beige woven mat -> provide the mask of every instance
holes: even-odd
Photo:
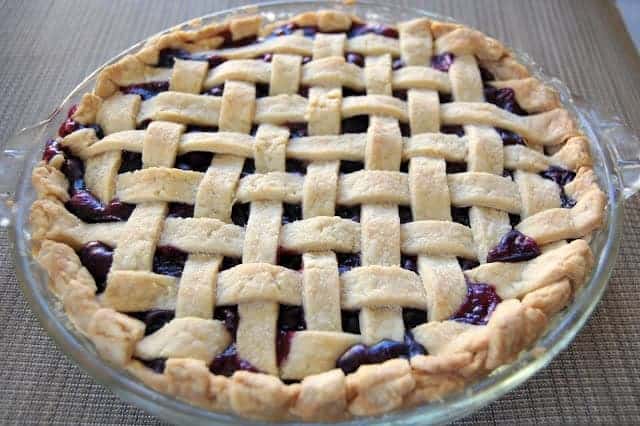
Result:
[[[19,128],[46,116],[63,97],[87,74],[109,58],[133,43],[157,31],[192,17],[229,7],[234,2],[207,0],[189,2],[159,1],[55,1],[46,0],[12,1],[0,0],[0,138],[6,138]],[[638,273],[640,258],[640,198],[627,203],[624,234],[617,265],[602,303],[574,343],[549,366],[523,386],[464,421],[470,424],[519,423],[575,424],[579,423],[640,424],[640,279]],[[640,131],[640,62],[612,2],[595,0],[493,1],[442,0],[417,2],[412,5],[453,16],[528,52],[553,75],[560,77],[574,90],[620,113]],[[156,419],[120,400],[108,390],[97,384],[63,355],[39,326],[21,294],[15,276],[6,232],[0,232],[0,424],[157,424]]]

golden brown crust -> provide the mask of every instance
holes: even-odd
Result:
[[[497,306],[486,326],[466,326],[450,321],[435,321],[413,331],[431,354],[413,357],[410,362],[400,359],[363,367],[346,376],[338,369],[304,377],[301,383],[286,385],[278,377],[239,370],[230,378],[211,374],[204,360],[169,357],[163,374],[156,374],[132,357],[144,335],[143,323],[107,307],[95,296],[96,284],[74,251],[89,237],[103,231],[83,223],[65,210],[62,204],[69,200],[67,180],[60,171],[60,157],[35,168],[32,179],[39,197],[32,207],[31,224],[35,255],[50,276],[52,291],[59,296],[72,323],[94,343],[101,357],[128,370],[150,387],[208,409],[262,419],[302,419],[308,421],[334,421],[355,416],[375,415],[440,399],[514,359],[543,333],[551,316],[564,308],[587,278],[593,262],[588,245],[581,239],[555,253],[569,253],[545,281],[520,290]],[[422,20],[410,26],[434,36],[434,53],[475,54],[480,65],[492,73],[496,79],[492,86],[513,88],[519,103],[530,112],[541,112],[517,129],[532,129],[547,136],[540,143],[562,144],[549,161],[577,171],[577,178],[565,189],[579,204],[562,218],[565,228],[539,231],[533,226],[529,235],[539,233],[537,240],[545,242],[584,236],[601,226],[606,199],[594,178],[588,140],[579,133],[574,120],[561,108],[556,93],[536,79],[499,42],[475,30],[456,24]],[[100,71],[94,92],[84,95],[73,118],[83,124],[95,123],[105,101],[119,91],[120,86],[152,80],[158,71],[153,69],[163,48],[181,48],[192,52],[220,47],[228,31],[233,41],[260,32],[265,35],[281,22],[261,27],[261,18],[249,16],[218,24],[194,27],[193,31],[177,30],[152,39],[139,51]],[[246,286],[224,286],[225,278],[238,273],[247,283],[255,271],[272,275],[274,298],[301,305],[300,275],[271,265],[257,267],[253,265],[220,274],[218,297],[253,301],[256,292]],[[417,106],[401,102],[389,102],[372,94],[343,107],[342,114],[386,113],[406,122]],[[342,31],[361,19],[334,10],[300,14],[289,21],[302,26],[317,26],[321,31]],[[324,235],[336,219],[322,226],[309,221],[310,228],[291,226],[280,237],[282,244],[296,248],[307,245],[304,233],[321,232],[327,240],[313,250],[332,248],[339,243],[333,235]],[[357,89],[365,88],[366,76],[344,62],[326,58],[334,77]],[[425,87],[451,89],[449,81],[437,73],[417,77],[403,70],[395,80],[401,83],[419,77]],[[301,200],[302,183],[296,181],[279,189],[284,200]],[[250,187],[252,178],[240,183],[247,200],[258,200],[263,190]],[[258,117],[273,117],[280,104],[258,106]],[[252,150],[244,139],[231,153],[250,157]],[[328,78],[326,74],[313,75],[310,66],[301,79],[316,82]],[[404,185],[397,186],[403,191],[389,191],[404,205],[409,198]],[[163,341],[140,354],[163,354]],[[347,154],[361,160],[363,143],[353,147]],[[523,224],[549,222],[533,215]],[[114,242],[122,232],[117,224],[111,228]],[[348,244],[347,251],[358,250],[358,238]],[[413,297],[421,300],[425,295],[411,287]],[[361,228],[357,226],[347,232],[356,237]],[[283,97],[284,103],[302,100]],[[493,121],[480,113],[480,121]],[[212,353],[206,352],[201,358],[209,360]],[[459,116],[475,112],[462,109]],[[505,122],[519,124],[511,116]],[[369,170],[362,175],[379,176]],[[274,191],[272,180],[265,186]],[[323,73],[327,69],[314,64]],[[133,111],[141,107],[131,104]]]

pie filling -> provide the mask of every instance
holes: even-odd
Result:
[[[552,243],[572,240],[580,230],[555,229],[536,235],[536,214],[551,211],[548,222],[563,221],[573,225],[589,222],[571,210],[582,198],[572,182],[581,171],[564,157],[554,142],[546,146],[529,127],[555,136],[553,125],[523,96],[522,80],[503,81],[502,72],[458,45],[430,47],[417,67],[405,51],[415,40],[386,25],[354,23],[347,29],[335,63],[346,68],[337,92],[322,79],[336,70],[323,69],[320,78],[312,74],[326,56],[336,56],[334,33],[288,22],[263,37],[249,36],[235,40],[230,29],[216,35],[225,41],[214,51],[195,52],[162,44],[155,67],[145,64],[145,81],[127,78],[123,85],[110,80],[117,102],[137,101],[131,122],[116,131],[102,119],[76,121],[77,106],[72,107],[58,131],[60,139],[47,141],[42,160],[57,167],[69,182],[63,210],[79,219],[82,233],[73,246],[81,263],[94,279],[99,300],[108,300],[114,281],[121,292],[132,291],[128,286],[151,275],[155,292],[161,286],[178,286],[166,291],[173,299],[156,301],[114,310],[144,323],[144,337],[132,356],[154,372],[163,374],[174,358],[189,358],[161,338],[217,330],[219,348],[196,355],[213,374],[230,377],[237,371],[280,373],[285,384],[336,368],[349,375],[364,365],[437,353],[423,334],[435,321],[457,330],[484,330],[501,302],[522,301],[532,280],[514,264],[542,257]],[[110,239],[103,233],[92,235],[88,228],[126,233],[134,218],[159,231],[141,229],[141,247],[152,246],[146,254],[129,251],[127,260],[118,255],[126,236]],[[253,321],[269,333],[269,362],[248,353],[243,321]],[[118,150],[122,157],[100,172],[116,178],[117,191],[99,191],[89,158]],[[270,43],[294,34],[313,40],[313,55],[292,53],[278,44],[270,53]],[[302,77],[292,87],[275,89],[272,71],[284,73],[293,58]],[[185,281],[195,287],[213,284],[202,296],[216,303],[198,305],[199,289],[187,288],[188,313],[175,299]],[[176,89],[179,73],[192,74],[206,66],[196,90]],[[398,44],[401,54],[364,53],[375,46],[362,36]],[[339,349],[319,347],[313,355],[299,349],[308,337],[331,340]],[[333,323],[322,323],[305,298],[320,298],[322,314],[332,310]],[[322,369],[299,372],[300,357],[315,356],[323,362]],[[62,138],[84,129],[92,129],[96,136],[84,145]],[[233,69],[240,51],[257,47],[245,69]],[[201,328],[176,332],[171,325],[192,320]],[[288,115],[276,97],[286,95],[296,113]],[[417,124],[414,108],[434,115]],[[301,291],[309,279],[319,283],[309,294]],[[147,261],[143,268],[128,262],[138,255]],[[153,211],[157,204],[160,218],[136,217]],[[243,102],[252,103],[249,115],[236,107]],[[517,286],[503,283],[521,272]],[[166,144],[151,153],[155,138]],[[262,308],[270,319],[262,323],[258,313]],[[377,66],[389,76],[377,79]],[[356,105],[365,98],[375,107]],[[333,294],[325,280],[336,283]],[[186,228],[197,228],[198,239]],[[326,198],[329,208],[317,202]],[[213,241],[222,248],[205,246]],[[217,78],[229,70],[229,78]],[[434,284],[444,282],[444,291]]]

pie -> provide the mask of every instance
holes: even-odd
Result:
[[[264,24],[259,16],[239,16],[220,24],[200,24],[153,38],[138,51],[101,70],[93,92],[85,94],[44,149],[43,160],[32,173],[37,194],[30,220],[35,257],[48,273],[51,289],[61,300],[67,317],[105,360],[125,369],[150,387],[207,409],[259,419],[333,421],[415,407],[457,391],[532,348],[554,315],[565,307],[589,277],[595,259],[587,241],[602,224],[607,199],[597,184],[588,142],[554,90],[532,76],[501,43],[469,27],[421,18],[391,26],[369,23],[341,11],[325,10],[298,15],[288,21]]]

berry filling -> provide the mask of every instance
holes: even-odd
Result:
[[[148,368],[149,368],[155,372],[161,374],[164,372],[165,367],[166,363],[166,359],[164,358],[156,358],[158,359],[147,360],[143,360],[139,359],[140,362]]]
[[[174,319],[176,313],[172,310],[153,309],[148,311],[126,313],[129,315],[145,323],[145,336],[152,334],[161,328],[167,323]]]
[[[290,132],[290,137],[293,138],[304,137],[308,136],[307,123],[286,123],[285,125],[289,128]]]
[[[571,182],[575,178],[576,174],[572,171],[556,166],[550,166],[546,171],[539,173],[544,178],[552,180],[560,186],[561,190],[560,194],[561,202],[561,206],[564,208],[573,208],[576,204],[578,202],[566,194],[565,189],[565,185]]]
[[[349,63],[356,65],[360,67],[364,67],[365,63],[364,56],[360,54],[351,52],[347,53],[346,52],[345,59],[348,64]]]
[[[156,249],[153,260],[153,272],[159,274],[177,277],[181,277],[188,254],[188,253],[171,246],[158,246]]]
[[[540,255],[540,250],[536,242],[531,238],[514,229],[513,229],[503,236],[498,244],[490,250],[487,256],[487,262],[518,262],[532,259]]]
[[[458,310],[450,319],[461,322],[478,325],[483,325],[487,323],[489,317],[496,307],[502,300],[497,294],[494,287],[490,285],[482,283],[474,283],[467,281],[467,294],[465,300]]]
[[[467,164],[463,162],[462,163],[458,162],[448,162],[447,160],[446,165],[446,173],[449,174],[459,173],[466,172],[467,170]]]
[[[203,95],[214,96],[221,96],[223,95],[224,87],[224,83],[220,85],[214,86],[207,90],[202,93]]]
[[[255,35],[248,36],[240,39],[233,40],[232,33],[228,30],[217,35],[224,37],[224,41],[222,45],[217,48],[219,49],[234,48],[241,47],[256,43],[257,39]]]
[[[277,264],[286,268],[294,270],[302,270],[302,256],[303,255],[287,251],[281,248],[278,252],[277,260]]]
[[[475,268],[475,267],[479,266],[479,262],[475,260],[461,258],[457,258],[458,262],[460,266],[463,271]]]
[[[414,339],[412,333],[406,332],[403,343],[387,339],[385,339],[371,346],[367,346],[363,344],[357,344],[348,349],[337,361],[336,367],[342,369],[345,374],[349,374],[355,372],[361,365],[381,363],[388,360],[398,358],[409,358],[413,356],[426,354],[425,348]]]
[[[349,219],[355,222],[360,222],[360,205],[354,206],[338,206],[335,211],[335,215],[347,219]]]
[[[451,207],[451,212],[452,218],[454,222],[459,223],[465,226],[470,227],[469,212],[470,207],[462,207],[464,208],[456,207]]]
[[[304,175],[306,173],[307,165],[305,161],[293,159],[287,159],[285,164],[285,168],[286,172],[300,174],[300,175]]]
[[[413,256],[403,255],[401,257],[401,267],[403,268],[411,271],[417,273],[417,256]]]
[[[213,153],[207,152],[194,151],[176,157],[175,164],[175,168],[191,171],[206,172],[210,165],[214,155]]]
[[[97,241],[93,241],[84,245],[79,252],[79,257],[82,264],[89,272],[94,279],[97,287],[97,294],[102,293],[106,287],[107,276],[111,267],[113,259],[113,248],[107,245]]]
[[[134,84],[126,86],[120,87],[120,91],[125,94],[133,94],[141,96],[142,100],[147,100],[161,93],[169,90],[169,81],[157,81],[153,82]]]
[[[250,209],[250,203],[235,203],[232,208],[232,211],[231,215],[232,221],[235,225],[243,227],[247,225],[249,219]]]
[[[122,158],[120,167],[118,171],[119,174],[140,170],[142,167],[142,154],[140,153],[128,151],[122,151]]]
[[[241,174],[241,178],[251,174],[255,174],[255,163],[253,159],[247,159],[245,160]]]
[[[231,306],[220,306],[215,308],[214,315],[214,319],[219,320],[223,322],[226,329],[235,341],[236,337],[239,320],[239,316],[238,312],[237,305]]]
[[[392,70],[397,70],[405,66],[406,65],[404,61],[400,58],[398,58],[394,60],[392,64]]]
[[[514,228],[520,223],[521,219],[520,215],[513,214],[509,214],[509,217],[510,225]]]
[[[345,310],[341,310],[341,320],[342,330],[347,333],[360,334],[359,315],[359,311]]]
[[[445,126],[441,126],[441,130],[440,128],[441,133],[448,134],[454,134],[460,137],[464,136],[465,132],[463,127],[459,125],[447,125]]]
[[[517,102],[514,89],[508,88],[496,88],[492,86],[484,86],[484,95],[486,101],[514,114],[521,115],[527,115],[526,111],[523,110]]]
[[[448,72],[451,65],[453,64],[455,57],[452,53],[447,52],[442,54],[431,57],[431,67],[440,71],[444,72]]]
[[[159,57],[158,62],[156,66],[164,68],[173,68],[176,58],[184,60],[195,60],[194,55],[187,51],[183,49],[164,48],[159,53]]]
[[[72,117],[78,109],[77,105],[73,105],[69,110],[67,115],[67,119],[63,122],[59,128],[58,133],[60,137],[64,137],[73,132],[80,129],[90,128],[94,129],[97,139],[103,139],[104,135],[102,128],[96,124],[84,125],[74,120]]]
[[[295,204],[283,203],[283,208],[282,225],[286,224],[301,220],[302,218],[302,206],[299,204]]]
[[[249,361],[243,359],[238,356],[236,347],[233,342],[224,352],[216,356],[209,367],[209,370],[214,374],[228,377],[232,376],[235,371],[241,370],[254,372],[258,372],[258,369],[252,365]]]
[[[183,218],[190,218],[194,216],[194,205],[185,204],[183,203],[169,203],[168,217]]]
[[[338,265],[339,273],[342,274],[352,269],[361,265],[360,260],[360,255],[351,253],[336,253]]]
[[[402,224],[410,222],[414,221],[413,220],[412,212],[410,206],[401,205],[399,206],[398,206],[400,222]]]
[[[400,99],[404,101],[407,101],[408,96],[408,92],[407,89],[397,89],[392,91],[392,96],[396,98]]]
[[[47,164],[51,159],[57,155],[63,155],[64,157],[64,152],[60,144],[60,142],[54,139],[50,139],[45,142],[45,147],[42,158]]]
[[[526,145],[524,138],[518,134],[501,128],[496,128],[496,130],[500,136],[505,146],[512,145]]]
[[[224,257],[221,265],[219,271],[221,272],[227,269],[229,269],[238,265],[242,263],[242,261],[240,258],[228,257]]]
[[[411,135],[411,131],[409,123],[404,123],[400,122],[399,125],[401,136],[406,137],[412,136]]]
[[[396,39],[400,37],[397,30],[388,26],[380,24],[372,24],[370,23],[366,24],[356,23],[358,24],[353,24],[350,30],[347,34],[347,38],[351,38],[371,33],[379,35],[386,37]]]
[[[483,67],[479,67],[480,71],[481,78],[483,82],[493,81],[496,80],[495,76],[488,70],[487,69]]]
[[[452,94],[439,92],[438,94],[439,96],[439,102],[440,104],[449,103],[453,101],[452,96]]]
[[[403,308],[402,312],[405,329],[410,330],[418,326],[427,322],[427,312],[424,310],[412,308]]]
[[[341,160],[340,164],[340,168],[339,169],[340,173],[346,174],[355,172],[364,169],[364,163],[356,161]]]
[[[353,117],[342,120],[341,124],[342,132],[345,133],[366,133],[369,126],[369,115],[358,115]]]

